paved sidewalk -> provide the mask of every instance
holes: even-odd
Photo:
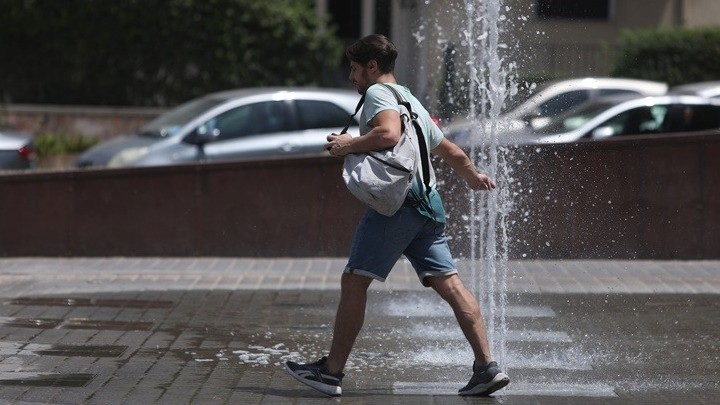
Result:
[[[0,261],[0,402],[77,404],[214,403],[325,403],[329,401],[284,375],[279,365],[286,359],[310,360],[327,350],[343,259],[125,258],[15,258]],[[720,328],[720,262],[612,261],[516,261],[495,270],[505,276],[508,289],[504,326],[494,323],[495,351],[513,379],[510,386],[492,398],[459,399],[454,392],[467,381],[471,354],[447,307],[431,292],[421,287],[407,262],[400,262],[386,283],[373,283],[366,323],[348,367],[343,396],[332,403],[428,403],[589,404],[660,403],[713,403],[720,393],[720,346],[717,332]],[[461,262],[459,266],[465,280],[473,280],[471,263]]]
[[[0,258],[0,296],[19,293],[16,284],[22,285],[29,280],[35,294],[137,290],[157,289],[162,290],[184,289],[275,290],[279,289],[324,290],[338,289],[341,272],[346,263],[345,259],[325,258],[291,259],[215,258],[82,258],[78,259],[58,258]],[[540,293],[699,293],[720,294],[720,261],[643,261],[573,260],[551,261],[526,260],[508,262],[505,269],[509,292]],[[374,283],[372,288],[388,290],[423,290],[407,260],[400,260],[385,283]],[[473,266],[467,261],[459,261],[458,266],[465,281],[470,282]],[[482,265],[477,265],[475,271],[483,272]]]

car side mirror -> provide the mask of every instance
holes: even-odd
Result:
[[[182,142],[193,144],[201,147],[208,143],[215,141],[220,135],[220,130],[214,126],[214,122],[210,121],[201,125],[189,134]]]
[[[601,126],[603,127],[599,127],[592,131],[591,136],[592,139],[602,139],[607,138],[614,135],[615,134],[615,130],[610,126]]]
[[[220,136],[220,130],[215,125],[215,120],[213,119],[201,125],[189,134],[183,140],[184,143],[193,144],[197,146],[197,153],[196,160],[203,162],[206,161],[207,157],[205,153],[205,145],[214,141]]]

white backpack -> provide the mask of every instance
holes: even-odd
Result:
[[[404,100],[392,86],[383,84],[393,92],[398,103],[402,122],[402,132],[399,142],[392,148],[386,150],[346,155],[343,170],[343,176],[348,189],[357,198],[381,214],[388,216],[395,214],[404,203],[416,175],[420,175],[424,182],[426,193],[430,193],[429,178],[429,159],[427,147],[420,125],[417,121],[418,117],[412,110],[410,103]],[[364,95],[357,105],[355,113],[351,118],[355,116],[364,102]],[[349,125],[340,133],[345,133]],[[421,165],[422,171],[418,170]]]

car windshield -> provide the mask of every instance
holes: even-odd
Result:
[[[140,135],[154,137],[164,137],[171,136],[186,124],[206,111],[226,101],[222,99],[206,98],[200,98],[185,103],[161,115],[141,128],[139,132]]]
[[[584,105],[552,118],[547,125],[536,130],[535,133],[539,135],[550,135],[568,132],[576,129],[591,120],[616,104],[608,102],[594,103]]]
[[[504,104],[503,109],[508,113],[514,110],[531,97],[543,91],[549,87],[554,83],[550,82],[546,82],[538,85],[528,85],[526,84],[518,86],[517,94],[509,98]]]

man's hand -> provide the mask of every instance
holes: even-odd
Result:
[[[471,189],[476,190],[491,190],[496,188],[496,185],[492,179],[486,175],[478,172],[464,151],[447,139],[443,139],[441,142],[432,152],[438,155],[452,167],[454,171],[461,175]]]
[[[491,190],[496,188],[496,185],[491,178],[484,174],[476,173],[475,176],[466,179],[468,185],[471,189],[476,190]]]
[[[331,155],[339,157],[343,157],[351,153],[350,146],[352,142],[352,136],[346,133],[344,134],[337,134],[333,133],[333,134],[327,136],[327,142],[324,146],[326,150],[328,150]]]

